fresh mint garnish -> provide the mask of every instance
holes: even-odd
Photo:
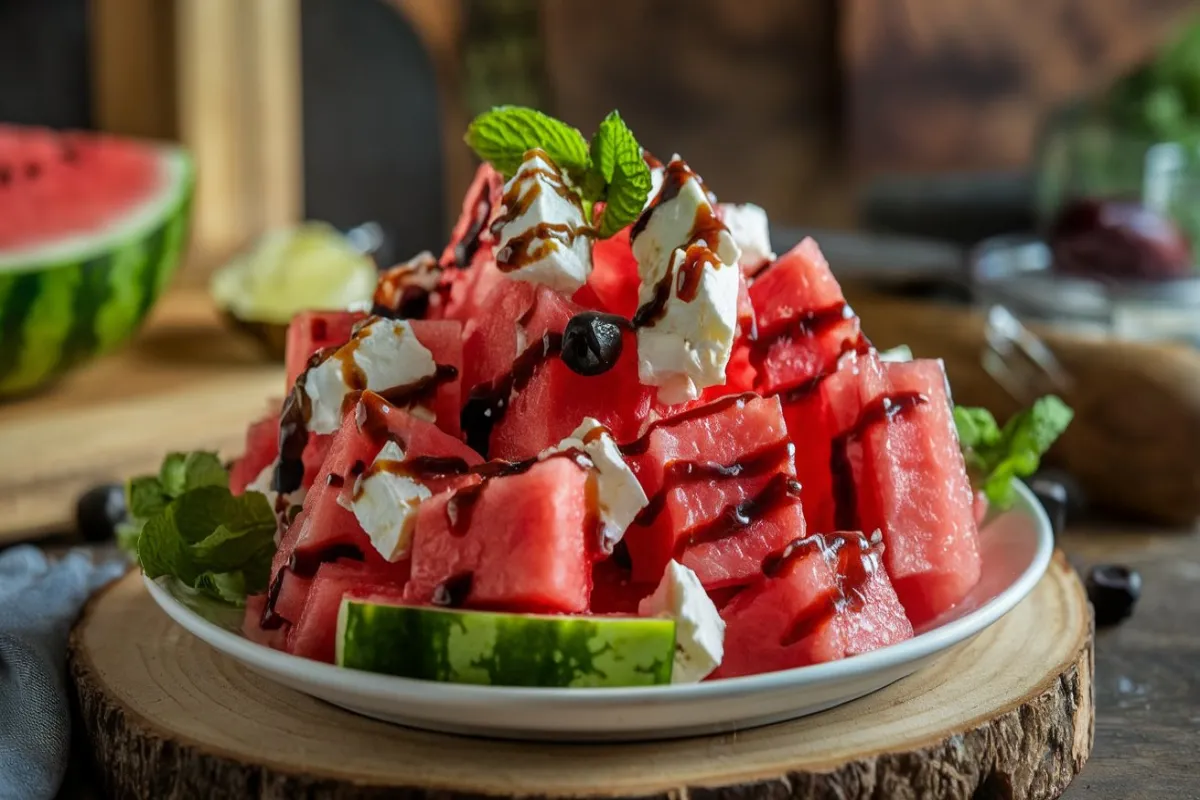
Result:
[[[265,495],[252,491],[236,497],[228,488],[229,474],[215,453],[199,451],[190,453],[171,453],[166,457],[157,475],[135,477],[126,484],[126,495],[130,518],[118,528],[118,543],[137,558],[145,574],[152,579],[167,576],[201,596],[227,604],[243,606],[246,594],[265,590],[275,549],[276,517]]]
[[[598,231],[601,237],[610,237],[635,220],[643,211],[651,186],[651,175],[642,155],[642,149],[618,112],[614,110],[600,124],[591,142],[592,173],[602,179],[606,187],[604,191],[605,208]]]
[[[1009,508],[1014,501],[1013,479],[1032,475],[1038,469],[1041,457],[1067,428],[1073,417],[1073,410],[1057,397],[1050,395],[1038,399],[1029,409],[1016,414],[1001,428],[987,409],[955,406],[954,419],[973,487],[983,491],[990,504],[999,509]]]
[[[500,106],[480,115],[469,125],[465,140],[480,158],[489,162],[507,178],[515,175],[529,150],[540,148],[573,182],[589,215],[592,202],[605,201],[605,210],[597,233],[604,238],[611,236],[637,219],[645,205],[651,186],[650,172],[636,138],[617,112],[613,111],[601,122],[590,144],[577,129],[533,109],[513,106]]]
[[[587,141],[578,129],[533,109],[515,106],[499,106],[478,116],[470,123],[465,138],[466,143],[484,160],[489,162],[507,178],[515,175],[529,150],[539,148],[577,183],[582,182],[590,164]]]

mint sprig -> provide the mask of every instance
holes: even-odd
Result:
[[[471,122],[464,139],[480,158],[489,162],[506,177],[515,175],[529,150],[540,148],[573,182],[586,208],[596,201],[605,201],[605,211],[598,227],[599,236],[607,238],[636,220],[645,206],[651,186],[650,172],[642,156],[642,149],[631,131],[615,110],[601,122],[589,143],[577,129],[533,109],[514,106],[500,106],[480,115]]]
[[[196,593],[229,605],[242,606],[246,595],[265,590],[275,549],[276,517],[265,495],[253,491],[235,497],[228,488],[229,475],[214,452],[169,453],[158,475],[136,477],[127,483],[127,505],[131,515],[118,534],[122,546],[135,554],[144,573],[152,579],[167,576]]]
[[[1039,468],[1041,457],[1067,428],[1074,415],[1070,407],[1056,396],[1050,395],[1038,399],[1029,409],[1016,414],[1001,428],[987,409],[955,406],[954,419],[973,487],[983,491],[990,504],[999,509],[1009,508],[1015,500],[1013,482],[1015,478],[1030,476]]]

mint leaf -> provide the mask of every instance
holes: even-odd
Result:
[[[160,514],[146,521],[138,540],[137,554],[139,563],[147,577],[154,579],[164,576],[172,576],[188,586],[192,586],[201,571],[193,561],[185,543],[179,535],[172,507],[168,507]]]
[[[195,589],[216,599],[241,607],[245,606],[245,597],[249,594],[244,574],[240,571],[216,573],[210,571],[201,574],[196,580]]]
[[[1001,509],[1011,506],[1014,501],[1013,479],[1031,476],[1040,467],[1040,458],[1064,432],[1073,417],[1073,412],[1060,398],[1050,395],[1037,400],[1032,407],[1015,415],[1000,429],[987,409],[959,407],[954,408],[954,418],[973,486],[983,491],[992,505]]]
[[[231,498],[232,502],[223,509],[225,521],[220,524],[207,536],[190,546],[190,554],[196,562],[211,570],[227,571],[239,568],[251,560],[265,548],[273,548],[276,522],[273,512],[265,496],[256,492],[251,492]]]
[[[197,451],[188,453],[171,453],[166,456],[160,470],[159,480],[166,495],[171,498],[177,497],[189,490],[203,486],[226,486],[228,482],[228,473],[215,452]]]
[[[170,498],[166,496],[159,478],[154,476],[143,476],[130,479],[126,484],[126,506],[131,517],[145,520],[161,512],[166,506]]]
[[[185,453],[172,452],[165,457],[160,469],[159,478],[164,494],[172,498],[177,497],[185,491],[186,479],[185,465],[186,457]]]
[[[600,124],[591,142],[592,172],[607,184],[604,195],[606,205],[600,224],[599,235],[605,238],[610,237],[637,219],[644,209],[652,185],[650,171],[642,155],[642,149],[618,112],[614,110]]]
[[[489,162],[507,178],[515,175],[529,150],[540,147],[559,168],[565,170],[577,184],[582,181],[589,168],[588,143],[577,129],[533,109],[514,106],[500,106],[477,116],[470,124],[464,139],[480,158]]]

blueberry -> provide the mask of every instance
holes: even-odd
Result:
[[[1089,572],[1085,582],[1088,596],[1094,608],[1096,625],[1101,627],[1113,625],[1130,616],[1141,593],[1142,579],[1137,571],[1124,566],[1107,564],[1093,566]]]
[[[629,328],[630,323],[622,317],[594,311],[578,313],[570,319],[563,333],[561,359],[572,371],[585,376],[595,376],[603,373],[614,367],[621,354],[623,344],[622,337],[623,330]]]
[[[1029,486],[1045,510],[1050,521],[1055,538],[1060,537],[1065,527],[1068,513],[1069,498],[1067,489],[1062,483],[1044,478],[1035,478],[1030,481]]]
[[[116,526],[126,519],[127,513],[124,488],[121,484],[103,484],[94,487],[83,494],[76,503],[76,521],[77,529],[85,540],[96,542],[112,539],[115,535]]]

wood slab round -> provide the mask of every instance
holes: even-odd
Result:
[[[129,797],[416,798],[503,797],[706,798],[1041,798],[1058,796],[1090,754],[1093,735],[1092,630],[1090,609],[1077,577],[1059,554],[1031,596],[994,626],[917,673],[865,698],[814,716],[732,734],[665,742],[621,744],[526,744],[425,733],[360,717],[270,682],[215,651],[172,623],[154,604],[135,573],[116,583],[91,603],[72,634],[71,664],[80,714],[95,761],[112,797]]]

